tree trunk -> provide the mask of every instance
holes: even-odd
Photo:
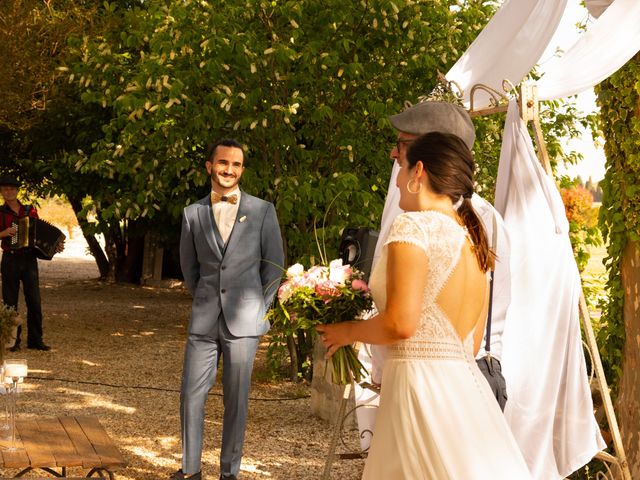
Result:
[[[640,421],[640,245],[630,241],[627,245],[623,254],[621,269],[622,284],[624,291],[624,308],[623,313],[626,338],[623,353],[622,375],[620,381],[619,395],[617,405],[623,444],[631,473],[631,477],[640,479],[640,433],[639,429]]]
[[[116,283],[119,257],[118,254],[119,250],[117,242],[118,242],[117,236],[111,230],[113,229],[108,229],[105,233],[105,246],[106,256],[108,263],[108,268],[105,276],[105,280],[110,283]]]
[[[101,279],[106,279],[109,269],[109,263],[98,241],[94,235],[87,233],[86,229],[87,227],[87,222],[78,216],[82,209],[82,205],[80,200],[69,197],[70,203],[75,214],[89,248],[90,253],[94,258],[98,267]]]
[[[118,270],[117,280],[119,281],[131,283],[139,283],[141,278],[142,270],[142,263],[144,251],[144,237],[126,235],[124,240],[126,243],[126,251]]]

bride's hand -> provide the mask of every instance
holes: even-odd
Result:
[[[327,325],[322,325],[316,326],[316,330],[317,330],[323,343],[327,350],[325,357],[327,359],[331,357],[340,347],[354,343],[350,335],[353,324],[352,322],[342,322],[342,323]]]

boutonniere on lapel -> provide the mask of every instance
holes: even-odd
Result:
[[[239,223],[242,223],[246,221],[247,217],[248,216],[244,215],[238,219]]]

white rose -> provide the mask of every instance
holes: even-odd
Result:
[[[343,263],[342,264],[342,259],[334,259],[336,260],[332,260],[329,265],[330,270],[331,270],[342,267]]]
[[[304,272],[304,267],[300,264],[298,263],[293,265],[288,268],[286,274],[288,279],[302,275]]]
[[[344,284],[348,276],[348,266],[343,266],[341,258],[330,262],[329,277],[329,281],[339,284]]]

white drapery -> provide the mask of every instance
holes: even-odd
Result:
[[[561,197],[554,183],[545,173],[536,156],[526,125],[520,118],[517,104],[512,100],[507,116],[496,188],[496,207],[502,214],[511,236],[511,250],[512,299],[503,339],[503,370],[509,395],[505,415],[535,479],[548,480],[561,479],[588,463],[595,454],[606,447],[594,416],[581,338],[578,307],[581,284],[568,234],[568,226]]]
[[[551,61],[545,67],[545,73],[538,82],[538,94],[540,100],[549,100],[571,96],[593,87],[619,69],[640,50],[640,2],[636,0],[615,0],[597,20],[586,31],[581,33],[577,40],[564,55]]]
[[[507,79],[514,84],[520,83],[540,59],[557,28],[568,0],[508,0],[501,7],[477,38],[446,75],[447,80],[456,82],[464,92],[463,103],[469,108],[471,88],[478,83],[503,92],[503,80]],[[553,60],[540,71],[544,74],[538,84],[539,100],[549,100],[571,96],[592,87],[615,72],[640,50],[640,3],[636,0],[589,0],[587,5],[597,18],[577,39],[564,55]],[[489,106],[490,96],[481,90],[474,95],[474,110]]]
[[[507,79],[516,85],[527,75],[538,61],[556,30],[565,9],[567,0],[507,0],[496,13],[491,20],[470,46],[446,75],[446,79],[457,82],[464,92],[463,102],[469,109],[471,86],[481,83],[501,92],[503,80]],[[474,96],[474,110],[489,106],[490,97],[485,92],[479,91]]]

